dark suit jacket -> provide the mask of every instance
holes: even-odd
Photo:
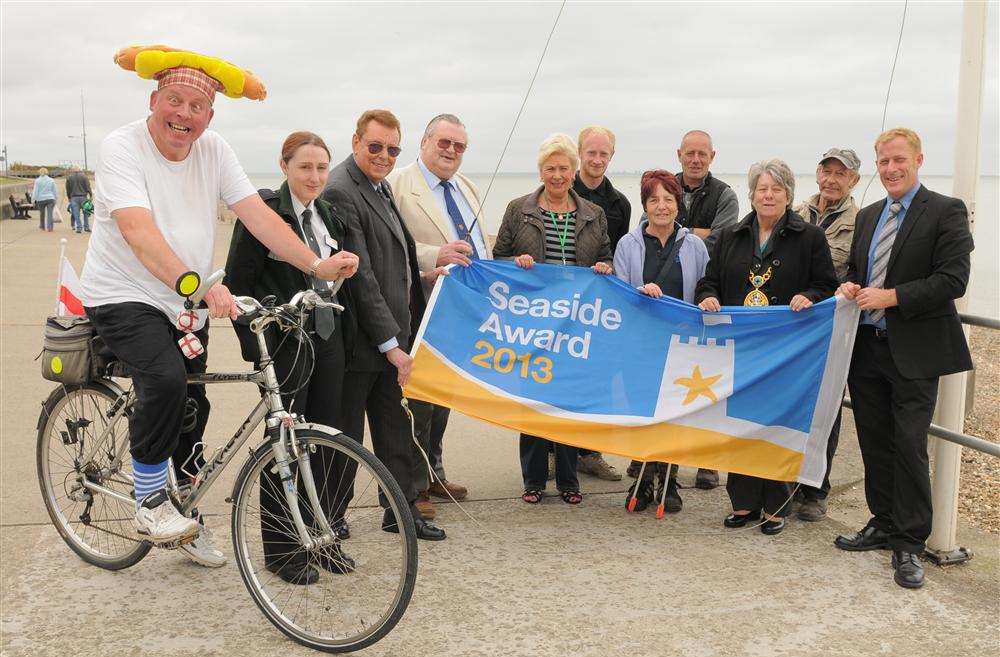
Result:
[[[225,283],[233,295],[250,296],[260,300],[269,295],[276,295],[278,303],[285,303],[298,292],[311,287],[308,276],[293,266],[270,255],[270,250],[248,231],[241,222],[237,222],[232,237],[226,265]],[[259,192],[265,203],[281,217],[304,243],[305,239],[294,211],[288,186],[286,181],[277,192],[265,188]],[[321,199],[316,199],[315,206],[318,214],[333,239],[340,245],[334,252],[345,249],[346,227],[343,221],[333,215],[330,205]],[[345,310],[341,318],[346,353],[350,353],[355,331],[353,306],[349,291],[342,289],[336,297]],[[236,334],[239,339],[243,358],[251,363],[259,360],[259,351],[256,337],[247,326],[234,324]]]
[[[974,246],[963,201],[933,192],[921,185],[906,213],[891,250],[884,288],[896,290],[898,306],[886,309],[885,317],[889,346],[895,365],[903,376],[910,379],[929,378],[972,369],[972,361],[954,302],[964,295],[970,275],[970,254]],[[868,275],[868,254],[876,225],[887,199],[864,207],[857,216],[847,275],[848,280],[865,287]]]
[[[828,244],[822,229],[806,222],[796,213],[788,211],[775,227],[770,240],[770,250],[758,269],[762,274],[770,267],[772,271],[771,278],[760,288],[768,297],[770,305],[787,305],[795,294],[801,294],[815,303],[832,296],[838,284]],[[756,213],[752,212],[736,225],[722,229],[715,244],[705,274],[696,287],[696,303],[710,297],[716,297],[722,305],[741,306],[753,286],[749,283],[749,272],[753,266],[756,247],[754,218]]]
[[[348,369],[355,371],[379,371],[393,367],[377,347],[395,336],[403,350],[408,350],[422,318],[425,302],[420,282],[415,243],[404,223],[390,215],[382,198],[350,155],[331,171],[323,198],[332,205],[334,214],[345,221],[351,251],[357,253],[360,262],[357,274],[346,283],[355,304],[358,332],[353,351],[348,358]],[[407,290],[405,269],[408,254],[411,284]]]

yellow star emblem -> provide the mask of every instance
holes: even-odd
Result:
[[[703,395],[707,397],[713,402],[717,401],[716,396],[710,387],[721,378],[722,374],[707,377],[703,377],[700,370],[700,366],[695,365],[691,377],[683,377],[675,379],[674,383],[689,388],[681,405],[687,405],[695,401],[699,395]]]

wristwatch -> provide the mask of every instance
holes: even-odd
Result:
[[[312,263],[309,267],[308,272],[311,277],[316,277],[317,271],[318,268],[323,261],[322,258],[317,257]]]

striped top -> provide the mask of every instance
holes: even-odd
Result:
[[[577,210],[566,213],[554,213],[547,210],[541,209],[545,225],[545,262],[553,264],[559,264],[576,265],[575,233]]]

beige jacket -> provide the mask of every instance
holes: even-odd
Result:
[[[831,253],[833,263],[838,278],[842,283],[846,280],[848,263],[858,209],[852,196],[847,197],[837,206],[829,209],[821,215],[818,208],[820,195],[816,194],[794,209],[806,222],[821,225],[827,216],[834,215],[835,219],[825,230],[825,234]]]
[[[435,268],[440,247],[452,240],[451,236],[453,228],[450,218],[442,212],[418,164],[415,162],[392,173],[388,178],[392,191],[393,198],[409,231],[415,240],[419,267],[420,271],[428,271]],[[479,224],[487,244],[487,249],[491,248],[487,234],[485,219],[481,215],[481,201],[479,191],[471,180],[460,173],[456,173],[454,179],[459,189],[465,197],[474,213],[479,214]]]

